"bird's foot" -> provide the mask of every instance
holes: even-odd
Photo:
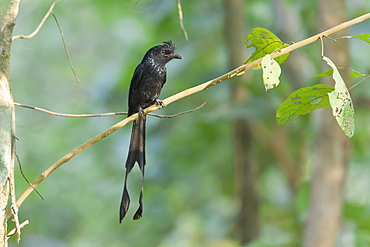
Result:
[[[139,109],[139,113],[138,111],[139,117],[143,117],[144,115],[144,111],[140,106]]]
[[[158,100],[157,98],[156,103],[156,105],[162,107],[164,107],[166,105],[162,100]]]

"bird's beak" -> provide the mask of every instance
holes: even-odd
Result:
[[[176,53],[174,53],[169,56],[173,59],[183,59],[183,57]]]

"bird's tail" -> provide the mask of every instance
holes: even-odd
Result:
[[[135,220],[140,219],[142,215],[143,207],[142,198],[143,200],[144,178],[144,168],[146,163],[145,156],[145,141],[146,119],[146,115],[141,116],[133,122],[132,132],[131,137],[128,156],[126,162],[126,172],[125,177],[123,194],[120,207],[120,222],[122,221],[126,214],[128,210],[130,203],[130,199],[127,188],[127,179],[128,175],[134,166],[135,162],[137,162],[142,173],[143,183],[140,192],[139,203],[139,207],[136,212],[133,218]]]

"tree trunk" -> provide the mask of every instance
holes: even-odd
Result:
[[[235,118],[232,126],[233,130],[234,151],[235,167],[235,179],[236,195],[238,199],[239,212],[235,224],[235,231],[236,237],[242,245],[249,243],[258,237],[259,233],[258,202],[258,195],[256,189],[256,172],[254,168],[254,161],[252,149],[252,141],[251,128],[248,122],[245,118]],[[244,0],[224,0],[225,12],[225,37],[228,50],[229,60],[229,66],[231,70],[243,64],[246,60],[245,53],[245,47],[244,43],[245,35]],[[247,90],[245,85],[246,77],[245,75],[242,77],[232,78],[232,96],[234,104],[245,104],[247,100]]]
[[[10,58],[12,39],[12,32],[15,24],[15,20],[18,13],[18,9],[20,0],[2,1],[0,8],[0,208],[2,209],[0,212],[0,220],[1,224],[0,229],[0,247],[7,246],[7,240],[6,236],[7,226],[7,220],[5,214],[5,210],[7,206],[9,195],[9,184],[8,182],[13,173],[15,137],[15,121],[13,100],[10,88]]]
[[[350,148],[350,139],[346,137],[336,122],[330,110],[324,110],[319,113],[318,126],[320,126],[320,130],[317,138],[315,158],[314,157],[310,203],[308,211],[308,216],[304,231],[303,242],[303,247],[330,247],[335,246],[335,242],[341,219],[341,209],[343,190]],[[320,21],[319,26],[321,30],[337,25],[345,20],[345,0],[319,0],[319,7]],[[324,55],[330,58],[337,66],[350,67],[347,41],[345,39],[335,42],[325,38]],[[333,80],[330,76],[323,79],[323,83],[333,85]],[[349,79],[347,71],[343,70],[340,72],[345,81]],[[345,31],[336,34],[340,37],[346,35]],[[323,70],[327,70],[328,66],[324,62]]]

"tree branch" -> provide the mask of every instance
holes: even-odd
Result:
[[[97,114],[70,114],[58,113],[47,110],[42,108],[31,106],[26,105],[14,102],[14,106],[19,106],[25,108],[31,109],[46,113],[50,115],[56,116],[67,117],[101,117],[119,115],[127,115],[127,112],[116,112]],[[152,114],[150,113],[146,115],[157,117],[160,118],[172,118],[181,115],[193,112],[194,111],[199,109],[205,105],[205,101],[204,103],[197,107],[193,109],[178,113],[171,115],[163,115]]]
[[[18,234],[16,240],[18,244],[20,241],[21,232],[20,228],[21,229],[19,222],[18,213],[19,210],[16,204],[15,188],[14,183],[14,179],[8,178],[9,183],[10,187],[11,205],[10,210],[13,216],[13,221],[15,225],[14,230],[15,228],[14,234]],[[9,237],[9,234],[8,235]]]
[[[51,5],[48,11],[38,26],[35,30],[35,31],[28,35],[20,35],[14,36],[13,35],[12,40],[21,39],[29,39],[34,37],[40,30],[44,24],[46,20],[52,13],[54,8],[56,4],[64,0],[54,0]]]
[[[179,17],[180,26],[184,34],[186,42],[187,40],[188,42],[188,35],[183,23],[183,14],[181,4],[181,0],[177,0],[177,4]]]
[[[78,76],[76,71],[75,70],[71,60],[69,52],[67,46],[62,29],[60,25],[54,12],[51,12],[52,15],[56,23],[61,36],[62,42],[64,47],[68,62],[73,73],[77,82],[80,82],[80,80]]]
[[[14,228],[7,234],[7,238],[9,238],[15,234],[21,229],[25,226],[29,224],[29,220],[24,221],[23,223],[19,224],[19,228],[18,230],[15,228]]]
[[[86,142],[78,147],[74,149],[65,155],[46,170],[32,183],[33,187],[32,187],[30,186],[23,192],[17,200],[17,204],[18,208],[33,190],[33,188],[38,186],[42,181],[63,164],[68,162],[72,158],[76,155],[89,147],[104,138],[108,136],[122,127],[138,118],[139,114],[135,113],[129,117],[119,122]],[[6,216],[8,219],[11,215],[11,212],[8,209]],[[148,108],[143,111],[147,112]]]
[[[9,198],[9,193],[11,193],[15,204],[14,179],[14,171],[15,137],[15,117],[12,92],[10,86],[10,61],[13,29],[16,23],[16,19],[18,15],[20,0],[9,0],[7,1],[1,1],[0,8],[0,141],[0,206],[2,209],[0,212],[0,220],[1,224],[0,229],[0,246],[8,246],[6,237],[7,221],[7,217],[4,209],[8,208]],[[11,208],[14,213],[14,221],[17,226],[18,218],[16,213],[17,209],[13,203],[12,204]],[[20,234],[19,227],[18,228],[18,234]]]
[[[235,76],[243,74],[245,70],[252,68],[260,64],[263,58],[261,58],[247,64],[242,65],[235,69],[219,77],[189,89],[183,91],[165,99],[163,102],[166,105],[185,97],[196,93],[206,89],[219,83]],[[271,54],[272,59],[288,53],[301,47],[305,46],[318,40],[329,35],[351,26],[359,23],[365,20],[370,18],[370,13],[366,14],[352,20],[345,22],[325,31],[311,37],[280,50]],[[154,105],[148,108],[147,107],[148,112],[154,111],[160,107]]]
[[[50,115],[65,117],[101,117],[117,115],[127,115],[127,112],[116,112],[97,114],[71,114],[59,113],[47,110],[39,107],[31,106],[26,105],[14,102],[15,107],[16,106],[19,106],[25,108],[31,109],[46,113]]]
[[[33,187],[37,187],[42,181],[58,168],[76,155],[102,139],[106,137],[139,117],[138,112],[112,126],[106,130],[94,137],[65,155],[46,170],[32,183]],[[167,105],[173,102],[196,93],[209,88],[235,76],[240,75],[245,71],[258,65],[261,63],[262,58],[241,66],[219,77],[178,93],[163,100],[163,104]],[[285,48],[271,54],[273,58],[277,57],[314,42],[321,38],[329,35],[370,18],[370,13],[364,15],[344,23],[338,25],[332,28]],[[21,194],[17,201],[17,206],[19,207],[32,191],[34,189],[30,186]],[[147,114],[162,107],[163,106],[155,104],[143,110],[144,114]],[[7,217],[11,216],[9,210],[7,213]]]

